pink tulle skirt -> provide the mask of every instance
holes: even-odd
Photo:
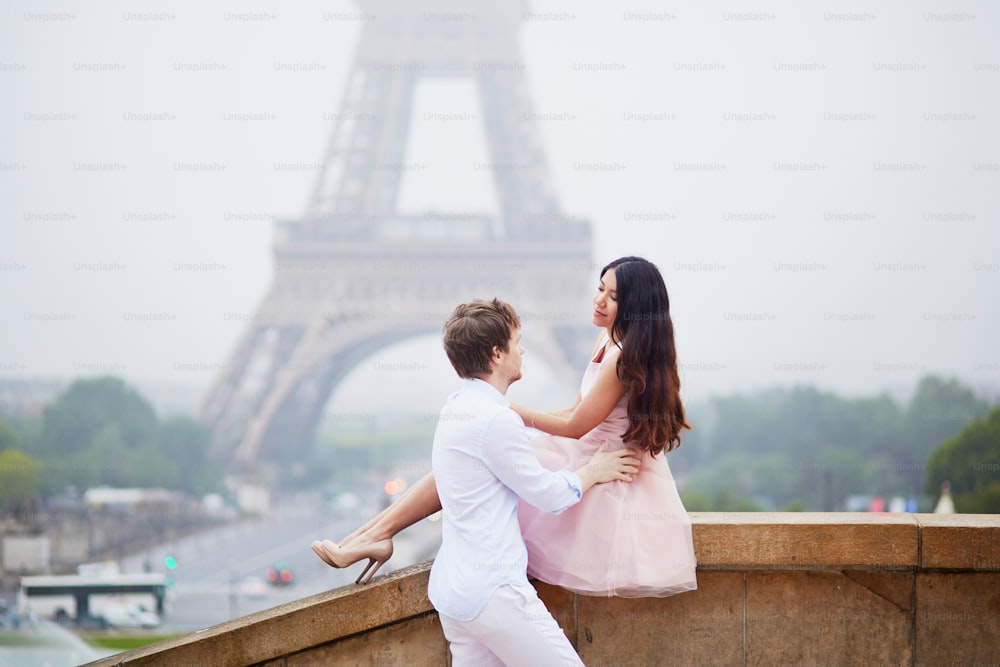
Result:
[[[597,485],[585,493],[581,501],[558,515],[542,512],[523,502],[519,503],[519,522],[529,555],[528,574],[541,580],[584,595],[635,597],[664,597],[697,588],[690,519],[681,501],[664,454],[654,457],[645,454],[642,459],[639,474],[630,482],[614,482]],[[580,440],[542,434],[531,441],[542,464],[551,470],[575,470],[585,463],[601,445],[596,440]],[[608,450],[621,449],[621,442],[608,441]]]

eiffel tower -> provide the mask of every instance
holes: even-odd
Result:
[[[591,258],[591,224],[560,212],[531,100],[524,65],[517,47],[516,31],[527,10],[526,2],[361,0],[357,3],[366,16],[340,107],[311,198],[301,217],[277,222],[274,281],[202,404],[201,417],[212,432],[212,455],[235,473],[277,461],[302,460],[312,445],[320,416],[334,388],[354,366],[378,350],[414,336],[438,332],[454,305],[475,298],[504,298],[518,309],[532,356],[543,360],[561,380],[576,384],[596,334],[587,317],[595,271]],[[442,77],[469,80],[477,92],[490,162],[479,167],[491,177],[500,210],[496,216],[464,212],[403,214],[396,208],[401,182],[409,167],[405,154],[417,82]]]

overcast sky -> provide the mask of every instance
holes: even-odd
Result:
[[[664,3],[536,2],[526,16],[519,35],[544,140],[564,210],[595,224],[594,261],[599,265],[622,254],[642,254],[659,265],[669,287],[687,400],[760,388],[807,383],[848,395],[905,394],[928,372],[958,377],[979,389],[1000,387],[1000,10],[994,2]],[[226,315],[252,313],[272,280],[272,218],[298,216],[307,204],[365,13],[348,2],[200,3],[6,3],[0,15],[0,377],[71,377],[113,373],[143,385],[187,386],[189,397],[203,392],[238,340],[243,323]],[[427,81],[418,88],[408,160],[430,165],[402,183],[401,211],[493,209],[495,200],[487,174],[472,165],[489,160],[477,121],[439,122],[441,112],[478,114],[476,92],[469,81]],[[333,399],[345,410],[365,400],[408,401],[419,385],[421,400],[436,406],[456,380],[432,336],[402,345],[361,363]],[[384,388],[374,364],[427,358],[426,370]],[[532,357],[530,336],[523,397],[551,396],[544,361]],[[163,316],[137,321],[135,313]]]

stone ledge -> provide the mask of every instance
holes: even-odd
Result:
[[[786,568],[791,569],[949,569],[979,571],[1000,571],[1000,515],[869,513],[705,513],[691,513],[694,544],[699,570],[741,570]]]
[[[920,527],[912,514],[831,513],[692,513],[694,546],[699,568],[709,569],[800,568],[868,568],[875,567],[898,569],[914,568],[919,565]]]
[[[958,653],[978,658],[1000,648],[993,639],[998,622],[992,610],[1000,601],[994,581],[1000,569],[1000,515],[952,515],[840,513],[692,513],[694,543],[700,572],[698,591],[666,599],[584,598],[541,583],[536,584],[553,613],[584,656],[606,659],[623,649],[617,636],[637,638],[628,626],[637,619],[658,618],[655,628],[667,627],[678,618],[706,636],[685,649],[692,664],[719,664],[718,626],[732,620],[735,633],[724,647],[724,664],[743,664],[761,647],[761,654],[793,661],[799,639],[788,637],[787,655],[767,642],[768,635],[785,626],[782,615],[807,615],[852,587],[869,602],[849,596],[801,627],[820,628],[832,619],[855,632],[877,617],[907,642],[904,654],[913,655],[913,636],[923,659],[959,650],[923,627],[926,620],[959,618],[973,621],[967,637],[976,641]],[[114,655],[89,664],[95,667],[167,665],[206,665],[234,667],[323,663],[350,658],[358,664],[413,664],[408,658],[423,654],[434,665],[448,651],[426,592],[431,561],[375,578],[368,586],[351,585],[302,599],[177,638]],[[660,655],[663,648],[656,632],[647,637],[649,656]],[[809,606],[792,613],[803,589],[815,592]],[[745,633],[749,621],[756,623],[751,646]],[[765,602],[773,596],[780,604],[771,611]],[[885,657],[871,649],[864,658]],[[818,656],[815,646],[801,655]],[[886,607],[876,615],[872,604]],[[898,623],[912,623],[904,633]],[[712,621],[703,627],[696,624],[711,617]],[[606,643],[591,643],[596,636]]]
[[[211,665],[215,667],[244,667],[303,651],[434,611],[426,594],[431,561],[427,561],[376,578],[366,586],[350,585],[297,600],[198,631],[88,663],[94,666]]]
[[[921,557],[920,568],[925,569],[952,569],[976,571],[1000,571],[1000,515],[948,515],[921,514],[914,515],[921,528]]]

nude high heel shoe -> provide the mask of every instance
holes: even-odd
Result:
[[[370,560],[359,576],[355,583],[362,584],[367,584],[381,566],[385,562],[393,555],[393,544],[391,539],[386,539],[360,547],[341,547],[331,540],[316,541],[312,543],[312,550],[326,563],[335,568],[344,568],[366,558]]]
[[[322,542],[317,540],[311,543],[311,547],[315,554],[331,567],[337,568],[339,566],[327,556],[325,549],[323,549]]]

